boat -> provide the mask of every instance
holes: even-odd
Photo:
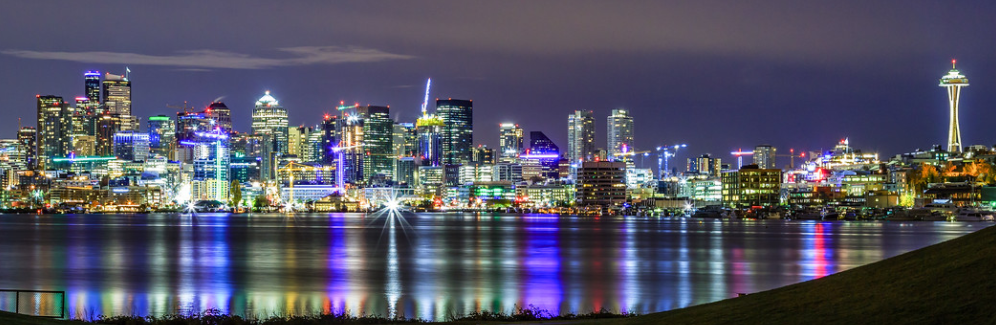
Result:
[[[993,215],[985,213],[982,210],[970,209],[961,209],[953,218],[954,221],[993,221]]]
[[[701,208],[703,209],[698,209],[692,214],[691,218],[722,218],[725,212],[721,206],[715,205],[711,205]]]

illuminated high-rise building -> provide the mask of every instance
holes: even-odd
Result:
[[[43,169],[51,164],[53,158],[59,158],[66,157],[71,150],[72,119],[73,113],[72,109],[68,104],[64,102],[62,97],[54,96],[40,96],[37,97],[37,123],[38,131],[37,150],[39,166]]]
[[[229,135],[220,130],[213,130],[209,132],[195,132],[195,137],[191,140],[191,144],[194,148],[193,165],[193,179],[191,183],[191,194],[193,199],[208,199],[222,201],[227,201],[230,185],[230,164],[231,160]]]
[[[754,148],[753,154],[753,163],[761,169],[772,169],[776,168],[776,148],[770,145],[759,145]]]
[[[940,80],[939,86],[946,88],[949,100],[949,105],[950,119],[948,137],[948,146],[947,150],[954,153],[962,151],[962,144],[960,131],[959,114],[959,105],[961,88],[969,86],[968,79],[955,68],[956,61],[952,59],[952,68],[947,75],[943,76]]]
[[[143,161],[147,160],[150,151],[149,134],[143,133],[139,133],[131,131],[121,132],[114,135],[114,154],[119,160],[132,161]]]
[[[394,153],[395,157],[416,157],[417,135],[414,123],[395,123],[393,126],[393,136],[392,145],[394,148]]]
[[[416,130],[418,138],[418,150],[420,166],[441,166],[442,162],[443,149],[442,144],[443,140],[442,135],[444,126],[444,122],[439,118],[431,115],[427,115],[416,120]]]
[[[204,110],[204,116],[213,120],[215,129],[221,130],[223,132],[230,135],[232,131],[231,110],[222,102],[213,102]]]
[[[277,100],[271,96],[269,91],[266,91],[264,96],[258,100],[252,113],[252,133],[261,134],[271,134],[273,137],[273,149],[275,153],[286,154],[288,151],[288,115],[287,110],[280,106]]]
[[[35,169],[37,162],[37,138],[36,129],[33,127],[21,127],[17,134],[18,142],[24,155],[26,167],[30,169]]]
[[[85,95],[89,102],[99,105],[101,100],[100,94],[101,90],[100,71],[86,71],[84,75],[84,79]]]
[[[553,179],[559,178],[559,169],[560,151],[558,146],[541,131],[532,131],[530,134],[530,148],[527,155],[520,156],[520,158],[537,160],[541,166],[542,170],[542,176],[546,178]]]
[[[436,110],[435,114],[443,121],[444,126],[442,130],[442,141],[443,163],[448,165],[465,164],[471,160],[471,153],[470,151],[473,146],[473,104],[471,100],[456,100],[452,99],[442,100],[436,100]]]
[[[176,142],[176,128],[175,121],[166,115],[150,116],[147,123],[148,128],[150,152],[154,156],[156,155],[173,159],[173,152]]]
[[[594,138],[595,140],[595,121],[593,111],[588,111],[577,110],[568,117],[568,145],[567,158],[573,164],[582,161],[589,161],[594,159],[595,151]]]
[[[107,112],[112,114],[131,115],[131,82],[123,75],[118,75],[106,73],[103,82],[103,100],[100,102],[105,105]]]
[[[381,106],[363,106],[357,108],[357,113],[363,121],[364,134],[363,143],[363,152],[367,155],[364,159],[364,174],[368,182],[373,178],[378,177],[388,179],[392,179],[394,174],[393,135],[393,131],[394,122],[389,115],[389,107]]]
[[[509,123],[501,123],[499,126],[499,151],[499,162],[507,162],[511,163],[516,161],[519,155],[523,150],[523,131],[517,124]]]
[[[122,131],[128,131],[123,125],[131,122],[128,120],[124,120],[120,114],[112,114],[106,113],[97,117],[96,126],[96,155],[101,156],[113,156],[113,145],[114,135]]]
[[[622,153],[626,151],[632,151],[634,143],[633,128],[633,119],[628,110],[622,109],[613,109],[611,114],[608,118],[608,154],[610,160]]]

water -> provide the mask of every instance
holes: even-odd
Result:
[[[736,221],[631,217],[560,217],[544,215],[405,214],[401,217],[384,214],[238,215],[215,214],[103,215],[0,215],[0,288],[66,290],[69,317],[92,317],[96,315],[186,313],[215,308],[225,312],[266,316],[341,311],[357,314],[401,315],[436,320],[476,310],[509,311],[515,306],[535,306],[554,314],[605,309],[618,312],[648,313],[715,301],[813,279],[880,260],[982,229],[988,223]],[[12,305],[0,296],[0,310]]]

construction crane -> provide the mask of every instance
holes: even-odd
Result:
[[[343,151],[362,147],[364,144],[361,143],[356,145],[343,147],[337,146],[330,149],[337,154],[336,177],[336,185],[339,192],[344,193],[344,172],[345,168],[343,156]]]
[[[742,159],[744,155],[752,155],[755,153],[752,151],[743,151],[742,148],[735,152],[731,152],[731,155],[733,155],[737,157],[738,163],[738,169],[741,169],[743,165],[742,164]]]
[[[167,108],[180,109],[185,113],[189,113],[195,107],[189,106],[188,107],[188,102],[184,101],[182,106],[174,105],[167,104],[166,106]]]
[[[288,172],[289,186],[290,190],[289,201],[288,201],[291,206],[294,202],[294,173],[301,171],[313,171],[322,170],[326,172],[329,172],[329,167],[318,167],[302,164],[295,162],[290,162],[283,167],[277,169],[278,173],[282,171]]]
[[[658,156],[658,167],[659,179],[663,179],[666,173],[669,169],[669,158],[674,157],[678,149],[687,147],[687,144],[675,144],[670,146],[659,146],[656,148],[659,153]],[[663,162],[663,168],[661,167]]]
[[[798,157],[801,158],[805,158],[805,153],[804,151],[801,153],[797,155],[794,152],[794,148],[790,149],[790,154],[777,154],[774,156],[779,157],[789,157],[790,159],[790,169],[795,169],[794,158]]]

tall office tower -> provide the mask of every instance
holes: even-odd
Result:
[[[176,144],[176,128],[175,121],[166,115],[150,116],[147,123],[148,128],[150,151],[151,155],[156,156],[161,156],[171,160],[174,156],[173,151]]]
[[[214,120],[214,128],[220,130],[229,135],[232,133],[232,129],[231,110],[222,102],[212,102],[205,110],[203,113],[205,117]]]
[[[568,146],[567,157],[571,164],[583,161],[590,161],[594,159],[595,151],[594,141],[595,137],[595,121],[593,111],[586,111],[576,110],[574,113],[568,116]]]
[[[18,131],[17,136],[19,144],[25,156],[25,164],[28,169],[34,169],[37,165],[37,136],[35,127],[21,127]]]
[[[335,165],[338,157],[338,152],[335,148],[340,147],[339,143],[340,141],[338,132],[343,128],[339,125],[345,121],[337,116],[331,116],[326,114],[320,126],[321,139],[321,151],[316,154],[320,155],[322,164],[329,166]]]
[[[551,179],[559,178],[559,166],[560,154],[559,147],[541,131],[531,131],[530,136],[530,147],[529,154],[522,157],[537,158],[542,166],[542,176]]]
[[[113,156],[113,139],[115,134],[122,131],[128,131],[122,125],[131,122],[127,120],[123,120],[121,114],[104,114],[99,116],[96,123],[96,129],[97,133],[96,138],[96,147],[95,151],[97,156]]]
[[[442,100],[436,100],[436,114],[443,122],[444,126],[442,132],[442,142],[443,164],[463,164],[470,161],[470,150],[473,146],[473,104],[471,100],[456,100],[452,99]]]
[[[413,157],[402,157],[397,159],[395,171],[395,182],[398,184],[405,184],[411,186],[415,186],[415,172],[417,168],[415,160]]]
[[[101,98],[100,95],[101,88],[100,73],[99,71],[86,71],[84,75],[85,96],[88,98],[89,102],[93,103],[99,106]]]
[[[501,123],[499,131],[500,135],[499,142],[500,155],[499,160],[501,162],[516,162],[519,155],[523,150],[523,131],[517,124],[509,123]]]
[[[394,174],[393,137],[393,128],[394,122],[389,115],[389,107],[379,106],[363,106],[356,109],[359,116],[363,121],[363,146],[362,150],[366,155],[364,162],[364,174],[368,183],[375,178],[381,179],[392,179]]]
[[[196,150],[196,133],[201,132],[210,132],[215,130],[215,120],[207,117],[203,112],[177,112],[177,118],[175,124],[175,141],[176,145],[173,149],[173,156],[168,158],[183,163],[192,163],[194,158],[194,150]]]
[[[415,157],[416,153],[417,137],[415,126],[413,123],[395,123],[393,126],[393,136],[392,145],[394,148],[394,153],[395,157]]]
[[[71,150],[72,115],[72,109],[68,104],[63,101],[62,97],[54,96],[40,96],[37,97],[37,116],[38,138],[37,144],[38,162],[41,170],[51,164],[53,158],[57,158],[66,157]]]
[[[103,111],[110,114],[119,114],[122,121],[121,126],[121,130],[131,130],[138,131],[140,126],[138,124],[138,117],[132,114],[131,83],[126,76],[105,73],[104,79],[102,83],[102,94],[103,98],[101,102],[103,106]]]
[[[625,181],[626,171],[626,164],[622,162],[584,162],[578,172],[578,178],[576,186],[578,204],[584,206],[601,206],[605,207],[615,205],[621,205],[625,203],[626,199],[626,186]]]
[[[302,132],[302,143],[301,148],[303,160],[309,162],[322,162],[322,153],[323,133],[316,129],[308,126],[306,134]]]
[[[943,76],[940,80],[939,86],[946,88],[948,95],[949,101],[950,121],[949,125],[948,146],[947,150],[953,153],[962,152],[962,144],[960,132],[960,125],[958,117],[959,113],[959,105],[961,88],[969,86],[968,79],[955,68],[956,61],[952,59],[952,68],[947,75]]]
[[[442,119],[430,115],[426,115],[416,120],[416,130],[418,138],[418,156],[421,166],[429,166],[433,167],[442,165],[443,145],[442,132],[443,134],[444,123]]]
[[[191,142],[194,147],[193,166],[193,179],[191,183],[191,198],[196,199],[208,199],[222,201],[227,201],[230,184],[229,182],[230,164],[231,160],[229,135],[219,130],[214,130],[207,132],[197,132]]]
[[[359,184],[365,181],[364,160],[366,158],[365,149],[366,151],[364,129],[365,121],[356,115],[346,116],[343,122],[336,125],[341,128],[337,131],[339,139],[339,147],[342,153],[337,160],[337,167],[336,178],[337,184],[341,178],[343,183],[348,183]],[[337,170],[342,170],[342,174]]]
[[[759,145],[754,148],[753,154],[753,163],[759,166],[760,169],[772,169],[776,168],[776,148],[770,145]]]
[[[626,151],[632,151],[634,143],[633,130],[633,119],[628,110],[622,109],[613,109],[611,114],[608,118],[608,150],[609,160],[612,160],[620,154],[624,152],[624,146]]]
[[[288,115],[287,110],[280,106],[277,100],[271,96],[269,91],[266,91],[264,96],[258,100],[252,113],[252,133],[261,134],[271,134],[273,143],[273,152],[280,154],[286,154],[288,151]]]
[[[302,133],[306,131],[304,126],[297,127],[288,127],[288,154],[296,156],[300,158],[302,156],[302,152],[301,147],[302,143],[301,141]]]
[[[130,131],[120,132],[114,135],[114,156],[121,160],[130,161],[144,161],[148,159],[150,148],[150,139],[149,134]]]

